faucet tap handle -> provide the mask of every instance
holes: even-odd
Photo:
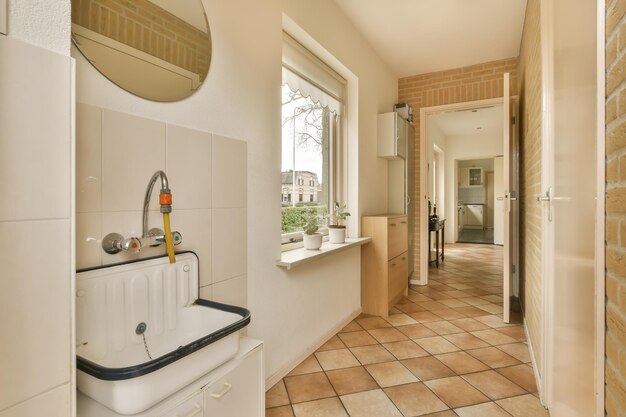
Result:
[[[102,247],[104,251],[110,254],[114,254],[118,253],[123,250],[132,253],[138,253],[141,249],[142,245],[139,239],[133,237],[126,239],[119,233],[110,233],[103,238],[102,243]]]
[[[141,249],[142,245],[140,239],[133,237],[125,239],[121,243],[121,249],[127,252],[132,253],[138,253]]]

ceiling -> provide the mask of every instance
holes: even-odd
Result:
[[[344,0],[334,0],[379,55],[399,78],[415,75],[467,66],[475,64],[519,56],[520,45],[527,0]]]
[[[479,134],[502,134],[504,123],[503,106],[500,104],[492,107],[471,110],[455,111],[431,115],[429,117],[429,123],[434,123],[439,127],[446,137],[459,136],[465,136]]]

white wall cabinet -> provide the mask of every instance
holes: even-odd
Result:
[[[377,156],[388,159],[400,158],[404,159],[406,155],[407,138],[409,127],[409,123],[401,117],[395,112],[391,112],[378,115],[377,131],[378,139],[378,148]]]
[[[459,168],[459,187],[464,188],[484,187],[484,175],[482,167],[468,167],[464,168]]]

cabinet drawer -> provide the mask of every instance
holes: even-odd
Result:
[[[173,409],[159,416],[160,417],[204,417],[203,398],[203,393],[199,391],[199,393],[180,404]]]
[[[396,217],[388,220],[388,261],[407,251],[408,247],[408,222],[406,217]]]
[[[403,294],[408,285],[408,252],[404,252],[388,262],[388,302],[394,301],[398,296],[399,294]]]

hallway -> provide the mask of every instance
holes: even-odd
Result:
[[[363,315],[350,323],[266,393],[266,417],[401,417],[418,416],[441,417],[544,417],[549,415],[539,403],[523,326],[519,324],[506,325],[501,321],[502,307],[502,250],[499,246],[456,244],[446,246],[446,259],[439,269],[430,269],[430,284],[424,287],[412,286],[407,297],[398,304],[387,319]]]

